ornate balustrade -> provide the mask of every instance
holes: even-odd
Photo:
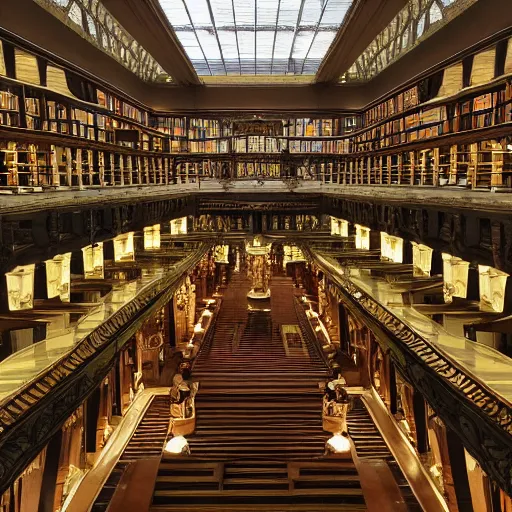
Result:
[[[52,436],[69,416],[101,382],[111,369],[120,350],[147,318],[156,310],[171,300],[173,293],[188,270],[196,265],[209,249],[211,244],[203,243],[176,264],[169,268],[166,274],[161,279],[142,288],[137,295],[81,340],[65,355],[56,361],[0,403],[0,493],[6,490],[19,473],[43,448]]]
[[[334,261],[304,247],[305,254],[328,276],[330,291],[368,325],[385,351],[389,351],[394,362],[404,376],[425,398],[440,417],[461,439],[466,448],[492,478],[509,494],[512,490],[512,404],[461,364],[436,347],[405,322],[351,280]]]

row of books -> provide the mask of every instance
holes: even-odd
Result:
[[[418,87],[415,86],[365,111],[364,116],[364,122],[365,126],[369,126],[401,112],[419,105],[419,94]]]
[[[40,102],[39,98],[25,98],[25,111],[27,115],[35,116],[39,116],[40,114]]]
[[[328,119],[313,119],[309,118],[299,119],[288,119],[283,121],[283,136],[312,136],[337,136],[350,133],[357,128],[357,116],[347,116],[347,117]]]
[[[68,117],[68,111],[66,106],[55,101],[47,101],[48,115],[48,119],[55,120],[66,120]]]
[[[161,117],[151,117],[150,119],[151,127],[167,135],[172,136],[186,136],[186,122],[185,118]]]
[[[188,137],[191,139],[203,139],[213,137],[219,137],[230,134],[221,132],[220,122],[217,120],[206,119],[190,118],[188,125]]]
[[[199,141],[193,141],[189,142],[189,151],[193,153],[226,153],[229,151],[229,147],[228,140],[224,139],[217,139],[219,140]]]
[[[19,127],[20,118],[18,113],[16,112],[1,112],[0,110],[0,124],[4,125],[5,126],[15,127]]]
[[[94,125],[94,114],[90,112],[75,108],[71,108],[71,116],[73,121],[76,121],[82,124],[92,126]]]
[[[290,153],[330,153],[339,154],[348,153],[351,145],[350,139],[343,139],[345,140],[327,141],[289,141],[289,149]]]
[[[232,143],[233,151],[236,153],[277,153],[283,151],[287,146],[287,139],[281,139],[273,137],[259,136],[249,136],[247,137],[238,137],[233,139]]]
[[[0,91],[0,110],[8,110],[19,111],[19,99],[17,95],[12,93],[8,91]]]

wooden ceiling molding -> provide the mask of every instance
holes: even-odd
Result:
[[[340,29],[334,41],[326,55],[317,73],[316,78],[316,83],[338,83],[340,76],[344,74],[376,37],[393,19],[402,8],[406,5],[408,0],[358,0],[347,15],[347,19]]]
[[[157,0],[101,0],[104,5],[119,22],[142,47],[146,49],[173,79],[174,84],[186,86],[202,84],[185,52],[169,24]]]

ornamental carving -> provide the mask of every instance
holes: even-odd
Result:
[[[393,360],[407,378],[422,394],[447,425],[457,433],[470,453],[481,465],[484,470],[508,493],[512,494],[512,407],[489,389],[466,373],[465,369],[447,358],[412,329],[343,275],[333,276],[328,267],[319,262],[309,250],[305,249],[310,259],[314,261],[325,274],[329,275],[329,290],[338,300],[346,303],[348,298],[361,311],[370,316],[362,316],[392,340],[390,348]]]

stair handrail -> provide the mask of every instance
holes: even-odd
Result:
[[[216,307],[210,322],[204,335],[201,344],[197,353],[192,363],[192,371],[199,357],[205,350],[210,351],[213,339],[215,328],[220,310],[222,305],[222,298],[218,298]]]
[[[312,346],[316,353],[321,359],[325,364],[328,369],[330,369],[330,364],[328,359],[323,351],[318,339],[308,319],[304,310],[297,297],[294,297],[294,306],[297,318],[302,329],[306,334],[309,338]]]

